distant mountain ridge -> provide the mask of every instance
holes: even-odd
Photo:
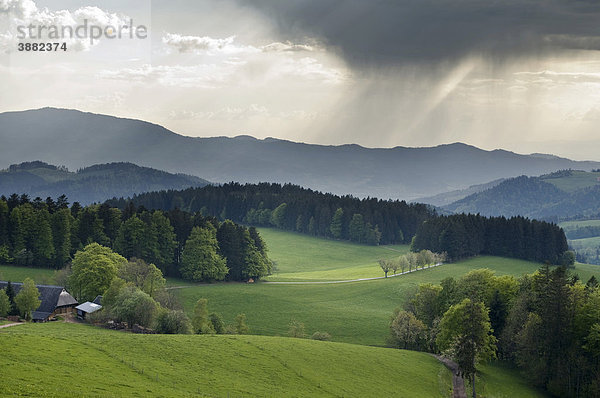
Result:
[[[555,173],[534,177],[521,176],[516,178],[512,178],[481,192],[475,193],[442,208],[447,211],[458,213],[477,213],[490,216],[512,216],[519,215],[534,218],[554,220],[560,220],[600,215],[600,171],[589,172],[573,170],[564,170]]]
[[[599,162],[579,162],[547,155],[521,155],[503,150],[485,151],[469,145],[459,143],[423,148],[366,148],[356,145],[327,146],[298,143],[270,138],[259,140],[248,136],[234,137],[195,138],[178,135],[158,125],[142,121],[54,108],[45,108],[36,110],[0,113],[0,168],[29,159],[39,159],[52,164],[63,164],[72,169],[91,164],[118,162],[129,162],[170,172],[197,175],[216,183],[234,181],[253,183],[260,182],[292,183],[318,190],[335,194],[410,200],[456,190],[502,178],[524,175],[538,175],[568,168],[587,170],[600,167]]]
[[[429,197],[415,199],[414,202],[429,204],[437,207],[441,207],[449,205],[470,195],[492,188],[506,180],[504,177],[487,183],[473,185],[467,188],[443,193]]]
[[[21,194],[25,193],[33,198],[38,196],[44,199],[49,196],[55,198],[63,194],[67,196],[71,202],[77,201],[83,204],[102,202],[113,197],[129,196],[150,191],[199,187],[209,184],[209,182],[198,177],[181,174],[173,174],[124,162],[94,165],[81,169],[76,172],[71,172],[64,166],[59,167],[39,161],[34,161],[12,165],[6,170],[0,170],[0,194],[7,196],[13,193]]]

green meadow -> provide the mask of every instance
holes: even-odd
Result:
[[[8,265],[0,265],[0,280],[16,282],[21,282],[28,277],[33,279],[38,284],[50,284],[55,283],[54,277],[56,273],[56,271],[48,269],[25,267]]]
[[[493,257],[479,257],[457,263],[444,265],[396,277],[376,280],[335,284],[307,284],[303,285],[258,283],[251,284],[235,283],[225,283],[198,285],[174,289],[189,314],[193,310],[194,303],[200,298],[207,298],[209,302],[209,310],[220,313],[227,322],[232,322],[236,314],[244,312],[247,316],[247,322],[253,333],[265,335],[281,336],[286,335],[290,321],[296,320],[305,324],[307,332],[322,331],[330,333],[334,341],[379,346],[385,345],[388,329],[389,318],[395,308],[402,305],[408,295],[416,289],[420,283],[438,283],[447,276],[459,277],[474,269],[487,268],[494,270],[497,275],[520,275],[533,272],[539,268],[539,264],[518,260]],[[583,277],[590,277],[594,270],[593,266],[581,265],[576,269]]]
[[[0,329],[0,368],[2,372],[0,388],[3,397],[17,396],[72,397],[252,397],[445,397],[451,389],[447,370],[433,357],[425,353],[310,340],[259,336],[201,335],[139,335],[107,330],[85,325],[54,322],[43,324],[30,324]]]
[[[583,220],[579,221],[568,221],[559,223],[559,226],[563,228],[565,231],[571,229],[576,229],[584,227],[595,227],[600,226],[600,220]]]
[[[316,238],[301,234],[266,228],[260,228],[259,232],[267,244],[269,251],[269,257],[275,262],[275,272],[265,280],[272,281],[324,281],[379,277],[384,275],[378,264],[378,259],[390,259],[409,252],[409,245],[368,246],[339,241]]]
[[[476,382],[477,397],[494,398],[539,398],[549,396],[544,391],[536,389],[530,386],[518,370],[505,363],[497,362],[487,364],[483,364],[479,366],[479,371]],[[470,385],[466,386],[468,396]]]
[[[578,239],[570,240],[569,242],[575,250],[582,249],[600,247],[600,236],[596,237],[594,237]]]
[[[545,182],[550,183],[556,186],[557,188],[567,192],[573,192],[577,190],[586,188],[598,185],[598,181],[597,178],[600,177],[600,172],[572,171],[572,174],[568,176],[557,178],[546,178],[542,177]]]

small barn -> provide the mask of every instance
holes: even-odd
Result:
[[[75,307],[75,308],[77,312],[77,317],[81,319],[85,319],[86,316],[99,310],[103,307],[102,306],[93,302],[88,301]]]
[[[37,288],[40,294],[39,299],[41,302],[40,306],[32,313],[32,320],[36,322],[45,322],[57,315],[74,312],[74,308],[78,303],[62,286],[46,285],[36,285]],[[22,287],[22,283],[16,283],[11,283],[16,295]],[[8,286],[8,282],[0,281],[0,289],[4,289]]]

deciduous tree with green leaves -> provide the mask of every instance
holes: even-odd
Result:
[[[7,294],[6,295],[5,289],[0,289],[0,317],[3,317],[7,316],[11,308],[11,304]]]
[[[118,320],[127,322],[129,327],[131,327],[136,324],[147,327],[152,325],[157,312],[160,307],[152,297],[135,286],[125,286],[120,292],[112,309]]]
[[[127,282],[130,282],[151,296],[154,296],[154,293],[165,286],[166,281],[163,277],[162,272],[153,264],[147,264],[143,259],[132,258],[130,261],[122,265],[118,270],[118,276]]]
[[[27,277],[24,281],[20,291],[15,297],[15,302],[17,307],[21,314],[25,319],[30,320],[33,312],[40,306],[41,302],[39,299],[39,292],[33,280]]]
[[[213,334],[216,332],[211,321],[209,317],[208,310],[208,300],[204,298],[200,298],[197,302],[194,308],[194,313],[192,318],[192,322],[193,328],[195,333],[200,334]]]
[[[197,227],[193,228],[189,238],[186,242],[182,257],[182,266],[180,270],[183,278],[192,281],[208,281],[223,280],[228,272],[226,260],[218,254],[219,247],[216,236],[216,229],[210,224],[203,228]]]
[[[248,334],[249,334],[250,330],[246,323],[246,315],[242,313],[243,314],[238,314],[235,319],[235,329],[236,333],[241,335]]]
[[[436,342],[441,350],[458,364],[461,374],[471,381],[473,398],[476,398],[475,383],[476,366],[478,362],[495,358],[496,352],[496,339],[492,334],[488,311],[483,303],[473,301],[467,298],[458,304],[452,306],[444,315],[440,323]]]
[[[390,324],[391,337],[394,344],[400,348],[407,349],[412,349],[419,348],[419,341],[425,339],[426,327],[424,323],[415,317],[413,313],[397,309],[392,317]]]
[[[77,252],[72,263],[72,273],[69,278],[69,285],[71,289],[75,294],[78,300],[93,300],[96,296],[104,293],[117,275],[119,268],[125,265],[127,261],[124,257],[114,252],[109,248],[102,246],[97,243],[91,243],[82,250]]]
[[[378,262],[380,266],[380,267],[383,271],[385,276],[386,279],[388,275],[388,273],[392,268],[392,262],[391,260],[383,259],[379,259]]]

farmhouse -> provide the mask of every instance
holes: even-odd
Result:
[[[37,288],[40,294],[39,298],[41,302],[40,306],[32,313],[32,320],[38,322],[44,322],[58,314],[61,314],[73,312],[73,308],[79,303],[63,288],[65,287],[48,285],[36,285]],[[22,287],[22,283],[10,283],[13,287],[15,294],[19,292]],[[4,289],[8,286],[8,282],[0,281],[0,289]]]

